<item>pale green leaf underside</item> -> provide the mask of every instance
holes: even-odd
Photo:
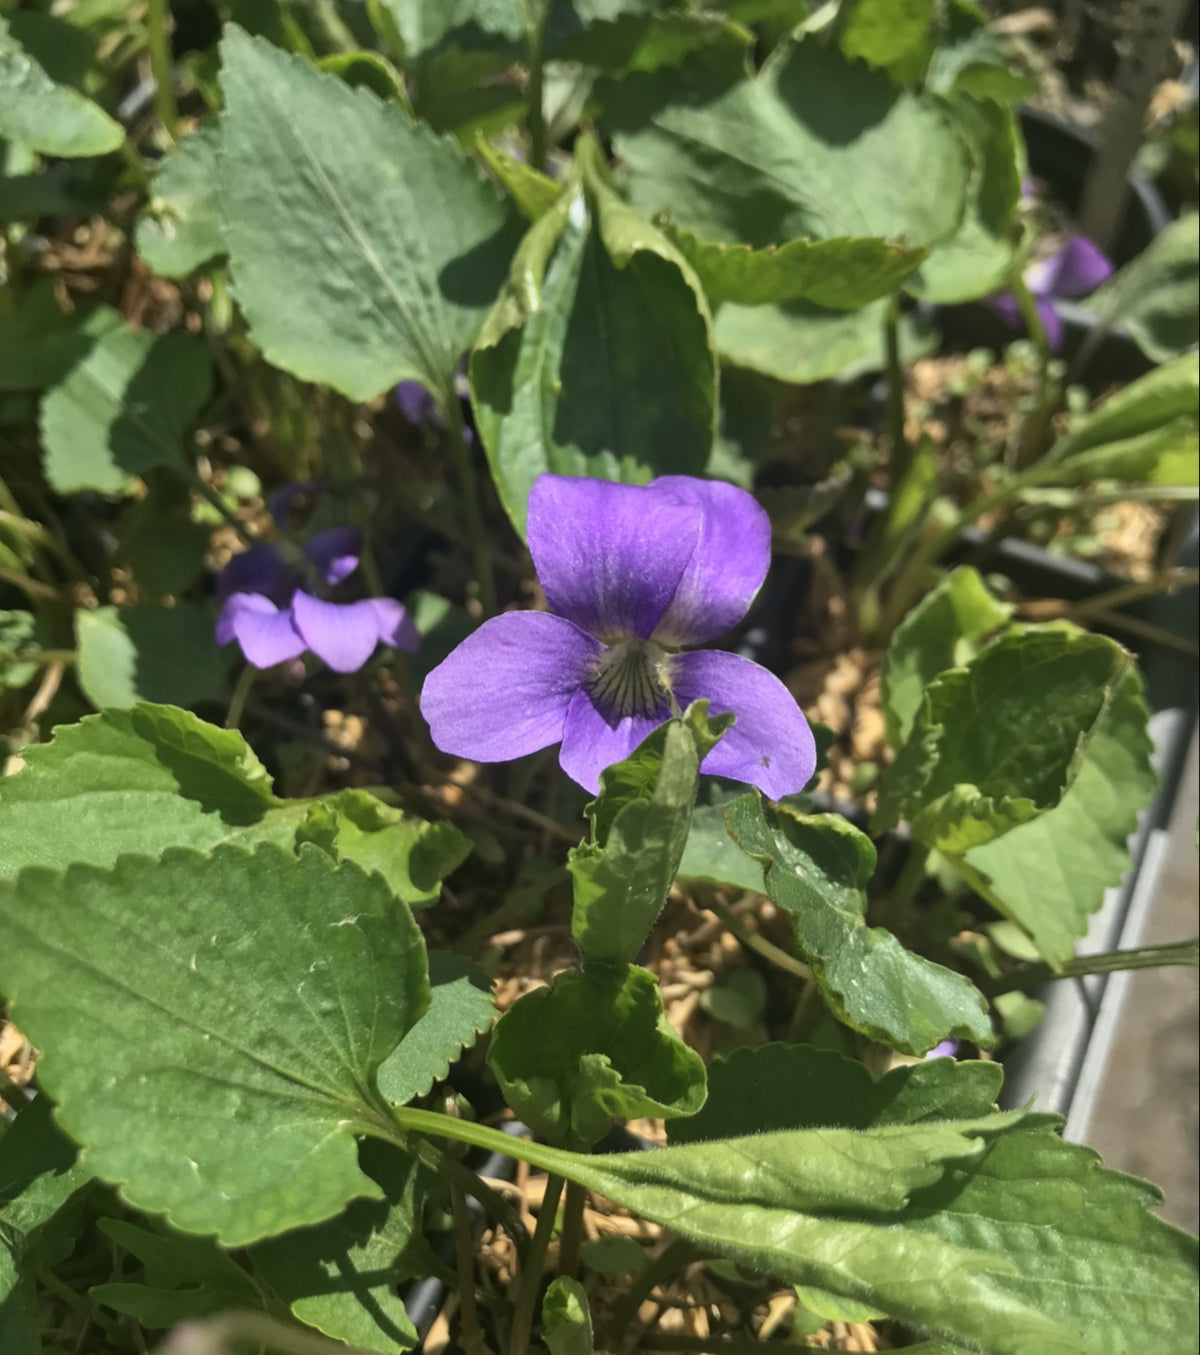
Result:
[[[303,379],[329,384],[354,400],[370,399],[407,377],[421,380],[442,399],[448,399],[455,365],[473,341],[505,274],[515,239],[509,210],[458,146],[364,88],[354,88],[230,26],[222,44],[225,108],[220,166],[224,227],[235,293],[266,358]]]
[[[836,815],[799,816],[765,804],[751,794],[733,802],[725,811],[729,830],[742,849],[763,863],[767,896],[790,915],[797,949],[810,963],[828,1003],[841,1021],[883,1043],[913,1054],[922,1054],[947,1037],[964,1037],[986,1048],[995,1042],[984,999],[966,977],[906,950],[890,931],[865,925],[866,887],[876,860],[871,840]]]
[[[0,885],[0,921],[12,943],[0,957],[0,984],[21,1027],[43,1052],[38,1071],[90,1173],[117,1183],[134,1206],[168,1216],[182,1230],[215,1234],[232,1247],[332,1216],[355,1196],[378,1196],[379,1188],[358,1169],[354,1134],[377,1126],[381,1112],[374,1072],[429,1004],[424,946],[410,914],[379,879],[308,846],[298,854],[262,843],[253,853],[225,845],[206,855],[172,848],[159,860],[125,857],[109,872],[76,865],[65,872],[30,870]]]
[[[129,707],[144,701],[185,707],[221,701],[226,691],[225,663],[213,640],[214,615],[205,605],[184,601],[170,607],[143,605],[123,609],[110,606],[75,612],[79,682],[85,694],[95,707]]]

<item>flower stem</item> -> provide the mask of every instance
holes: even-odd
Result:
[[[222,518],[237,534],[244,544],[250,547],[259,544],[257,539],[245,524],[229,506],[217,490],[209,484],[194,466],[188,465],[185,472],[185,477],[192,488],[213,507]]]
[[[450,1190],[453,1217],[461,1323],[462,1327],[461,1336],[464,1349],[474,1355],[486,1348],[482,1330],[479,1324],[476,1296],[474,1242],[465,1193],[460,1183],[451,1183]]]
[[[584,1188],[577,1183],[568,1180],[566,1187],[560,1248],[559,1274],[566,1277],[573,1277],[579,1268],[583,1231],[583,1215],[586,1193]]]
[[[258,675],[259,670],[247,662],[240,673],[232,694],[225,721],[225,728],[235,730],[239,727],[252,686]]]
[[[496,593],[493,567],[482,506],[481,489],[476,475],[472,451],[465,438],[462,414],[457,396],[451,387],[443,412],[449,429],[452,453],[467,520],[480,601],[485,617],[496,613]]]
[[[611,1338],[610,1343],[619,1349],[625,1349],[633,1344],[626,1337],[636,1318],[641,1305],[650,1295],[654,1288],[701,1255],[692,1243],[676,1235],[636,1277],[614,1308],[610,1326]]]
[[[895,883],[884,902],[880,917],[879,924],[893,931],[898,930],[907,918],[913,899],[926,878],[926,867],[929,854],[929,849],[913,841],[909,846],[907,856]]]
[[[529,163],[536,171],[544,171],[546,160],[546,131],[544,109],[544,69],[546,24],[549,5],[534,2],[529,5],[530,15],[528,21],[528,57],[527,116],[529,125],[530,145]]]
[[[746,948],[756,953],[779,968],[804,981],[812,980],[812,972],[809,966],[775,945],[751,928],[730,907],[713,898],[703,905],[718,916],[733,936]]]
[[[558,1203],[564,1184],[564,1177],[551,1171],[546,1178],[545,1191],[532,1241],[523,1265],[513,1317],[509,1355],[528,1355],[534,1319],[540,1294],[544,1260],[554,1228]]]
[[[1037,383],[1034,409],[1022,428],[1016,451],[1016,467],[1023,470],[1039,457],[1044,448],[1045,437],[1053,412],[1054,403],[1050,374],[1051,353],[1049,341],[1036,302],[1025,281],[1018,272],[1012,283],[1013,292],[1020,312],[1037,352]]]
[[[167,26],[169,7],[168,0],[147,0],[146,21],[147,44],[151,70],[155,85],[155,101],[160,120],[171,142],[176,139],[178,127],[178,110],[173,88],[171,70],[171,54]]]
[[[1171,966],[1200,967],[1200,937],[1188,941],[1077,956],[1055,969],[1043,963],[1023,967],[985,986],[991,996],[1027,989],[1046,982],[1095,974]]]

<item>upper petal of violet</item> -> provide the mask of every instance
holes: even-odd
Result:
[[[588,478],[542,474],[530,492],[527,528],[529,548],[548,602],[554,611],[603,640],[631,637],[648,638],[668,608],[700,538],[702,514],[699,507],[653,489]]]
[[[567,619],[537,612],[507,613],[484,622],[426,677],[420,699],[420,709],[429,726],[434,744],[445,753],[485,762],[508,760],[531,753],[559,741],[571,698],[589,678],[604,647]]]
[[[298,588],[292,602],[293,621],[306,646],[336,672],[348,673],[359,670],[373,654],[380,637],[380,621],[372,599],[343,604],[323,601]]]
[[[773,674],[749,660],[728,652],[699,650],[675,655],[670,660],[672,690],[681,709],[700,698],[710,699],[709,715],[733,712],[737,719],[703,761],[702,771],[755,785],[772,800],[801,791],[812,778],[816,765],[816,745],[809,725],[791,693]]]
[[[682,476],[667,476],[653,480],[648,488],[699,508],[702,514],[700,538],[668,608],[654,630],[654,638],[668,645],[693,645],[711,641],[741,620],[764,581],[770,564],[771,529],[768,515],[750,493],[730,484]]]
[[[1044,264],[1045,274],[1036,288],[1030,283],[1033,292],[1067,298],[1082,297],[1092,292],[1111,276],[1114,268],[1107,256],[1085,236],[1076,234],[1070,237],[1060,251]]]
[[[339,583],[352,574],[358,566],[361,549],[361,534],[358,528],[347,524],[324,529],[316,533],[304,543],[303,550],[326,583],[331,585]]]
[[[307,644],[294,627],[290,609],[280,609],[269,598],[257,593],[234,593],[223,605],[216,624],[216,640],[221,646],[236,639],[246,659],[253,667],[266,669],[304,653]]]
[[[295,582],[294,571],[285,563],[274,543],[261,543],[231,557],[217,577],[217,596],[222,602],[235,594],[260,594],[271,598],[280,605],[285,603]]]

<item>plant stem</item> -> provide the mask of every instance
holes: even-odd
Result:
[[[1036,302],[1023,278],[1017,273],[1012,282],[1012,289],[1020,312],[1030,336],[1036,347],[1038,359],[1037,386],[1033,411],[1023,426],[1016,452],[1016,465],[1019,470],[1027,467],[1040,456],[1048,427],[1053,413],[1053,403],[1050,376],[1051,351],[1046,331],[1038,311]]]
[[[528,1355],[534,1320],[541,1288],[542,1273],[546,1252],[554,1229],[557,1207],[564,1185],[564,1177],[551,1171],[547,1176],[544,1195],[529,1251],[524,1261],[514,1310],[509,1355]]]
[[[547,14],[538,10],[548,10],[549,5],[533,4],[529,7],[533,12],[528,38],[528,63],[527,112],[530,140],[530,164],[535,170],[544,172],[546,160],[546,133],[544,109],[544,65],[546,22]]]
[[[0,566],[0,581],[6,582],[20,589],[33,600],[56,601],[60,600],[59,591],[50,585],[41,582],[23,573]]]
[[[905,375],[901,360],[899,344],[899,293],[894,293],[889,303],[884,327],[887,392],[887,424],[891,442],[889,468],[889,476],[893,490],[907,475],[911,461],[911,450],[906,436]]]
[[[474,1355],[486,1348],[482,1330],[479,1324],[476,1297],[474,1243],[465,1192],[459,1183],[451,1183],[450,1190],[453,1217],[461,1323],[461,1336],[464,1349]]]
[[[238,730],[251,689],[260,671],[247,661],[239,676],[231,697],[225,721],[225,728],[234,730]]]
[[[1121,586],[1069,606],[1066,610],[1067,616],[1077,617],[1100,611],[1105,611],[1160,592],[1172,593],[1182,587],[1195,586],[1200,580],[1200,569],[1173,568],[1163,571],[1144,581]]]
[[[245,524],[229,506],[217,490],[207,482],[195,467],[188,464],[184,471],[184,475],[191,487],[215,509],[223,519],[237,534],[244,544],[250,547],[260,544],[257,539]]]
[[[881,924],[894,931],[902,925],[907,916],[913,899],[925,878],[929,849],[913,841],[909,846],[908,853],[895,884],[887,896],[881,914]]]
[[[451,386],[443,411],[450,433],[450,439],[456,474],[464,503],[481,605],[486,618],[496,612],[496,594],[493,568],[482,507],[481,492],[475,470],[471,447],[466,443],[462,415],[458,397]]]
[[[155,84],[155,101],[160,120],[170,140],[175,141],[178,128],[178,111],[171,79],[171,54],[167,26],[169,7],[168,0],[147,0],[146,22],[147,42],[151,70]]]
[[[751,928],[730,908],[715,898],[706,902],[705,906],[719,917],[733,936],[746,948],[753,951],[779,968],[804,981],[812,980],[812,972],[809,966],[775,945]]]
[[[567,1181],[560,1244],[559,1274],[566,1277],[574,1277],[579,1267],[583,1232],[583,1217],[586,1190],[576,1182]]]
[[[1077,956],[1067,961],[1057,969],[1041,963],[1021,968],[985,986],[990,995],[1022,990],[1050,981],[1096,974],[1170,966],[1200,967],[1200,937],[1188,941]]]
[[[510,1236],[523,1264],[531,1244],[527,1231],[516,1212],[507,1201],[455,1157],[416,1135],[405,1134],[396,1141],[434,1171],[476,1199]],[[406,1108],[392,1108],[392,1118],[400,1123],[402,1118],[423,1117],[425,1125],[433,1122],[433,1132],[494,1151],[509,1152],[521,1142],[499,1132],[445,1115]],[[453,1133],[456,1126],[481,1130],[484,1138]]]

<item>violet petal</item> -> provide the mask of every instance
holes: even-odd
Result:
[[[571,699],[588,679],[604,647],[567,619],[538,612],[506,613],[485,622],[426,677],[420,699],[420,709],[429,726],[434,745],[446,753],[487,763],[525,756],[560,740]]]
[[[1016,298],[1013,294],[1005,292],[993,295],[988,299],[988,303],[993,311],[1011,328],[1015,330],[1023,328],[1023,321]]]
[[[226,600],[217,621],[216,636],[219,645],[236,639],[247,661],[256,668],[266,669],[304,653],[306,644],[295,628],[290,609],[280,609],[268,598],[257,593],[236,593]]]
[[[370,600],[341,604],[324,601],[298,588],[292,603],[294,625],[310,650],[336,672],[346,673],[358,671],[371,656],[379,640],[379,617]]]
[[[594,479],[543,474],[535,481],[529,497],[528,544],[550,608],[601,639],[648,638],[669,606],[699,539],[702,515],[698,508],[657,490]]]
[[[771,527],[768,515],[750,493],[730,484],[682,476],[656,478],[649,486],[699,508],[702,514],[699,540],[669,606],[654,631],[654,638],[668,645],[694,645],[713,640],[741,620],[764,581],[770,564]]]
[[[332,585],[339,583],[352,574],[358,566],[361,549],[361,532],[353,525],[339,525],[317,532],[304,543],[303,549],[325,582]]]
[[[289,525],[291,506],[295,499],[305,494],[326,489],[328,482],[321,480],[312,480],[286,485],[272,492],[266,500],[267,511],[280,529],[286,531]]]
[[[595,706],[586,690],[579,690],[572,700],[564,723],[559,761],[562,768],[574,781],[592,794],[600,792],[600,773],[606,768],[628,757],[647,735],[668,717],[669,711],[665,708],[660,716],[627,716],[613,721]]]
[[[681,710],[696,699],[710,698],[710,716],[732,711],[738,720],[703,761],[702,771],[755,785],[772,800],[801,791],[812,778],[816,765],[816,747],[809,725],[791,693],[778,678],[752,661],[728,652],[701,650],[674,656],[671,661],[671,684]]]
[[[1054,354],[1061,350],[1064,336],[1064,325],[1054,301],[1046,297],[1040,297],[1035,300],[1036,309],[1044,331],[1049,350]]]
[[[285,604],[295,581],[294,573],[284,561],[275,545],[263,542],[231,557],[218,576],[216,585],[218,600],[223,602],[235,594],[257,593],[271,598],[280,605]]]
[[[1071,298],[1084,296],[1092,292],[1113,274],[1113,266],[1107,256],[1085,236],[1076,234],[1071,236],[1061,250],[1049,261],[1048,278],[1049,286],[1044,290],[1055,296]]]
[[[953,1058],[957,1056],[959,1041],[953,1038],[949,1038],[936,1045],[923,1056],[925,1060],[930,1060],[949,1057]]]
[[[397,404],[405,418],[411,423],[418,424],[433,417],[436,412],[436,402],[422,382],[415,379],[407,379],[400,382],[395,388],[394,393]]]
[[[384,644],[410,652],[415,652],[420,646],[420,636],[406,608],[394,598],[368,598],[368,603],[375,611],[378,628],[378,638]]]

